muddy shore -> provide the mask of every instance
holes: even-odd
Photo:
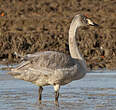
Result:
[[[36,52],[38,51],[42,51],[51,50],[63,52],[67,54],[69,54],[68,42],[68,34],[69,26],[73,17],[77,14],[82,13],[82,14],[86,14],[93,19],[96,23],[100,25],[98,28],[90,27],[84,28],[80,28],[79,31],[79,36],[77,39],[80,50],[87,63],[88,67],[92,69],[104,68],[109,69],[116,69],[116,1],[114,0],[9,0],[10,1],[6,0],[0,2],[0,61],[9,63],[16,62],[14,63],[19,62],[19,58],[15,57],[14,53],[16,52],[19,54],[23,55]]]

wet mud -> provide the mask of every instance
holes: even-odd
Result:
[[[9,63],[14,62],[19,62],[19,59],[13,54],[16,52],[19,54],[24,55],[29,53],[33,53],[39,51],[45,51],[50,50],[63,52],[67,54],[69,54],[68,42],[68,34],[69,26],[73,17],[77,14],[81,13],[87,15],[95,21],[100,26],[97,28],[92,27],[80,28],[79,31],[79,36],[77,39],[78,44],[81,52],[86,61],[89,68],[94,69],[103,68],[112,69],[116,69],[116,13],[116,1],[114,0],[8,0],[2,0],[0,3],[0,59],[1,61]]]

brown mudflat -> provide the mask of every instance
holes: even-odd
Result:
[[[85,14],[86,14],[93,19],[96,23],[100,25],[98,28],[91,27],[87,28],[83,28],[79,29],[79,35],[78,42],[80,50],[87,62],[88,66],[89,67],[93,69],[103,68],[112,69],[116,69],[116,13],[116,1],[114,0],[17,0],[19,1],[13,0],[5,0],[0,2],[0,60],[7,59],[4,61],[11,62],[17,62],[20,60],[19,59],[15,57],[14,52],[18,52],[16,53],[23,55],[30,53],[33,53],[38,51],[42,51],[51,50],[63,52],[67,54],[69,54],[68,42],[68,32],[70,23],[72,19],[75,15],[80,13]]]

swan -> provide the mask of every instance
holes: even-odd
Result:
[[[66,55],[66,54],[54,51],[36,52],[38,53],[33,54],[29,54],[24,57],[25,60],[16,67],[12,69],[11,70],[9,73],[10,74],[15,78],[31,82],[36,85],[39,86],[39,102],[41,102],[42,98],[43,85],[44,86],[52,85],[54,87],[55,95],[55,103],[58,103],[59,93],[60,86],[67,84],[75,80],[79,80],[79,79],[83,78],[88,71],[85,60],[83,58],[81,55],[77,46],[76,39],[76,34],[77,28],[81,27],[82,26],[87,26],[89,25],[93,26],[97,26],[91,19],[84,15],[81,14],[77,14],[73,19],[70,26],[69,33],[69,45],[70,55]]]

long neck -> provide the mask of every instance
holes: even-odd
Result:
[[[83,67],[83,69],[87,71],[87,67],[85,62],[81,55],[77,46],[75,34],[77,33],[76,31],[79,26],[78,23],[77,23],[73,21],[72,22],[70,26],[69,33],[69,45],[70,53],[72,58],[77,59],[79,60]],[[78,35],[79,34],[77,34],[77,35]]]

